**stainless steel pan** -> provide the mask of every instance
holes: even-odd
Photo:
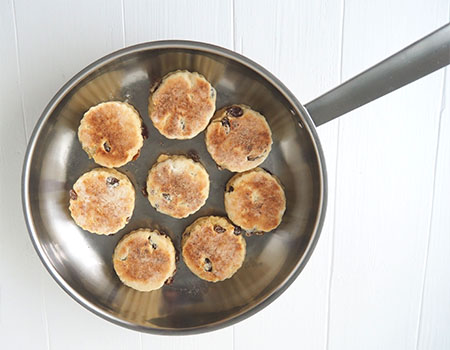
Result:
[[[24,162],[22,186],[23,208],[31,239],[44,265],[59,285],[79,303],[96,314],[115,323],[135,330],[160,334],[180,334],[204,332],[230,325],[251,315],[270,303],[290,285],[306,264],[317,242],[324,219],[327,199],[327,183],[325,163],[315,127],[450,63],[450,24],[439,30],[337,88],[304,106],[293,95],[280,81],[259,65],[240,55],[222,48],[201,43],[182,41],[151,42],[123,49],[94,62],[71,79],[48,104],[37,124],[31,137]],[[244,103],[263,113],[267,118],[273,132],[274,144],[271,154],[262,166],[278,176],[286,188],[287,209],[280,227],[274,232],[260,236],[246,237],[248,250],[244,265],[231,279],[215,284],[203,281],[194,276],[180,260],[173,284],[149,293],[138,292],[122,285],[113,270],[111,259],[113,248],[124,233],[139,227],[154,227],[167,231],[179,249],[181,231],[199,216],[213,214],[224,215],[223,188],[232,173],[218,170],[205,148],[203,133],[188,141],[168,140],[159,134],[148,118],[147,103],[149,88],[160,77],[175,69],[186,69],[203,73],[218,91],[217,108],[234,103]],[[74,224],[68,212],[69,190],[79,175],[97,166],[82,150],[77,138],[77,129],[82,115],[89,107],[103,100],[125,100],[136,106],[149,130],[149,137],[138,160],[121,168],[132,180],[137,190],[136,209],[129,225],[112,237],[99,236],[83,231]],[[205,206],[196,214],[181,220],[172,219],[155,211],[139,191],[144,184],[147,172],[160,153],[185,153],[190,150],[197,151],[211,178],[210,196]]]

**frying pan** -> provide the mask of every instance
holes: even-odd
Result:
[[[145,43],[120,50],[102,58],[85,68],[64,85],[48,104],[34,129],[25,156],[22,181],[22,195],[24,215],[32,242],[42,262],[59,285],[80,304],[105,319],[130,329],[157,334],[181,334],[205,332],[230,325],[259,311],[282,293],[300,273],[311,255],[319,237],[325,215],[327,200],[327,180],[325,162],[315,127],[434,71],[450,63],[450,25],[446,25],[391,57],[304,106],[294,96],[277,78],[256,63],[234,52],[208,44],[186,41],[164,41]],[[148,118],[147,103],[150,86],[167,73],[178,68],[202,73],[217,90],[217,108],[236,103],[246,104],[265,115],[273,132],[274,143],[270,156],[261,166],[279,177],[286,190],[287,208],[281,224],[275,231],[264,235],[247,237],[247,256],[242,268],[230,279],[220,283],[209,283],[194,276],[180,260],[173,284],[149,293],[138,292],[122,285],[114,273],[111,259],[114,247],[124,234],[139,227],[151,227],[166,231],[179,249],[181,232],[198,217],[206,215],[225,215],[223,200],[224,186],[233,173],[218,169],[206,150],[203,134],[186,141],[168,140],[158,133]],[[76,226],[68,213],[69,190],[80,175],[96,166],[82,150],[77,138],[77,129],[83,113],[91,106],[106,100],[126,100],[138,109],[148,129],[149,138],[145,143],[139,159],[119,169],[130,177],[137,191],[135,212],[129,224],[115,235],[106,237],[89,233]],[[200,211],[182,220],[173,219],[155,211],[139,190],[145,182],[147,172],[160,153],[184,153],[195,149],[211,177],[211,190],[207,203]]]

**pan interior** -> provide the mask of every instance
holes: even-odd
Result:
[[[316,230],[322,204],[323,190],[321,183],[323,176],[314,138],[305,117],[273,83],[245,63],[214,51],[167,47],[135,50],[108,60],[85,72],[50,108],[35,136],[34,146],[30,150],[26,200],[29,208],[27,218],[32,228],[32,238],[56,278],[75,298],[109,319],[138,329],[157,332],[191,330],[224,323],[254,308],[278,290],[298,267]],[[144,293],[133,290],[121,284],[112,267],[112,256],[115,245],[124,234],[140,227],[156,228],[167,232],[179,251],[181,231],[198,217],[206,215],[224,215],[223,192],[226,183],[233,174],[225,170],[219,170],[206,150],[203,133],[190,140],[181,141],[165,139],[153,126],[147,112],[149,87],[167,73],[178,69],[185,69],[203,74],[217,90],[217,109],[233,103],[243,103],[264,114],[272,130],[274,144],[269,157],[261,166],[278,176],[286,190],[287,208],[281,224],[275,231],[261,236],[245,237],[247,242],[247,256],[241,269],[230,279],[220,283],[208,283],[194,276],[180,259],[174,282],[156,291]],[[130,223],[113,236],[98,236],[82,230],[73,222],[68,211],[69,191],[78,177],[97,166],[83,151],[77,138],[77,129],[84,112],[91,106],[107,100],[127,101],[136,107],[148,129],[149,136],[138,159],[119,169],[129,176],[136,189],[136,207]],[[171,218],[154,210],[141,192],[149,169],[161,153],[183,154],[195,149],[209,174],[211,181],[210,195],[204,207],[193,215],[181,220]]]

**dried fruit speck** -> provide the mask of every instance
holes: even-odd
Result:
[[[114,177],[107,177],[106,182],[109,187],[116,187],[118,186],[120,181],[118,181],[120,180]]]
[[[239,117],[243,115],[243,111],[241,107],[237,106],[232,106],[227,109],[227,113],[234,117]]]
[[[205,258],[204,266],[204,270],[207,272],[211,272],[212,270],[212,264],[210,260],[211,259]]]
[[[227,230],[221,226],[216,224],[215,226],[214,224],[214,231],[218,233],[223,233]]]
[[[78,196],[76,192],[72,189],[71,189],[69,193],[70,197],[70,199],[75,200],[79,197]]]

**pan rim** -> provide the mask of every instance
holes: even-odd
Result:
[[[58,285],[79,304],[96,315],[114,324],[136,331],[160,335],[183,335],[203,333],[220,329],[232,325],[249,317],[266,307],[283,293],[294,281],[306,265],[312,254],[319,239],[325,218],[327,203],[327,175],[324,155],[315,126],[307,110],[281,81],[260,65],[249,59],[235,52],[219,46],[200,42],[183,40],[163,40],[143,43],[123,48],[106,55],[90,64],[76,74],[59,89],[44,109],[34,128],[27,145],[22,171],[21,188],[22,207],[27,229],[34,248],[44,266]],[[245,309],[231,316],[216,322],[193,327],[176,329],[166,328],[147,327],[135,324],[115,316],[85,298],[66,282],[56,269],[40,243],[39,235],[34,225],[29,195],[29,181],[34,150],[41,131],[46,121],[61,101],[78,83],[95,70],[121,57],[127,56],[128,54],[155,49],[176,49],[201,51],[221,56],[241,64],[254,71],[278,90],[289,102],[295,110],[296,115],[301,115],[306,123],[313,142],[313,147],[317,157],[320,177],[319,186],[319,208],[314,225],[314,229],[304,253],[290,273],[272,292],[249,309]]]

